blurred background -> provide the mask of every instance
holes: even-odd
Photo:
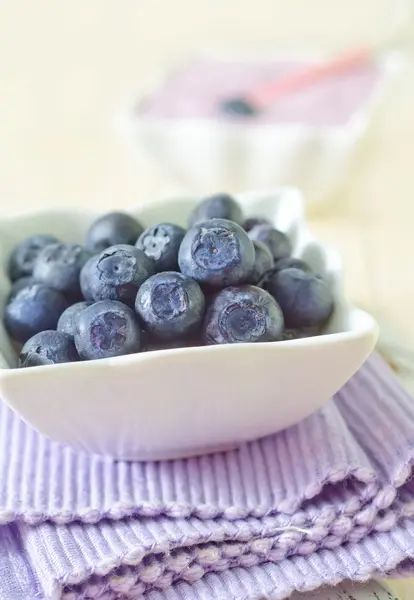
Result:
[[[409,0],[288,0],[151,0],[97,0],[61,2],[50,0],[18,0],[0,3],[0,67],[2,87],[0,98],[0,216],[44,208],[70,205],[103,211],[109,208],[129,209],[161,196],[187,191],[185,184],[147,156],[144,149],[124,137],[125,118],[154,74],[166,72],[196,53],[209,48],[268,56],[283,52],[326,52],[332,55],[367,44],[375,46],[388,36],[403,32],[402,57],[404,65],[394,77],[376,111],[369,115],[365,134],[353,153],[352,163],[342,182],[327,192],[321,204],[309,204],[309,218],[316,233],[339,248],[345,260],[347,290],[355,302],[372,312],[407,353],[414,342],[412,310],[414,303],[414,168],[413,164],[414,120],[413,2]],[[214,191],[197,189],[199,193]]]

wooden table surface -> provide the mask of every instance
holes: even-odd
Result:
[[[324,0],[303,1],[265,0],[242,3],[238,0],[187,0],[139,2],[135,0],[72,0],[68,3],[49,0],[16,0],[0,3],[0,68],[2,88],[0,100],[0,215],[11,214],[41,208],[67,205],[92,206],[99,210],[135,206],[170,192],[175,186],[141,155],[133,153],[115,131],[115,116],[132,98],[135,89],[159,67],[167,67],[194,50],[213,45],[269,50],[279,46],[321,46],[338,49],[370,40],[389,25],[388,0],[350,0],[340,3]],[[353,299],[395,327],[404,342],[414,342],[414,320],[411,315],[414,304],[414,167],[413,158],[414,136],[414,69],[409,67],[357,157],[346,187],[335,195],[322,213],[310,216],[314,228],[322,238],[338,246],[345,259],[347,288]],[[405,581],[406,598],[414,597],[414,584]]]

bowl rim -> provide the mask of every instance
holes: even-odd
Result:
[[[30,369],[21,369],[9,366],[5,367],[0,364],[0,378],[6,375],[13,377],[30,376],[40,372],[44,374],[47,366],[47,372],[56,374],[62,370],[72,369],[78,373],[87,368],[103,369],[107,368],[135,366],[150,360],[160,360],[165,356],[192,355],[196,353],[232,353],[250,351],[254,352],[256,348],[280,352],[287,348],[296,347],[304,348],[324,344],[334,345],[359,339],[366,336],[377,337],[378,326],[373,316],[361,309],[349,306],[350,313],[356,313],[366,321],[366,325],[357,329],[301,338],[271,342],[265,342],[254,344],[249,343],[193,346],[169,349],[160,349],[120,356],[104,358],[99,360],[74,362],[31,367]],[[0,358],[4,357],[0,351]]]

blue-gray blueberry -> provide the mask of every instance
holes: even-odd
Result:
[[[280,259],[275,262],[273,270],[275,272],[283,270],[289,268],[295,268],[303,270],[305,272],[311,273],[313,271],[310,267],[306,262],[301,259],[292,257],[286,257]]]
[[[163,272],[151,276],[140,288],[136,297],[135,309],[144,325],[145,329],[154,337],[167,340],[178,338],[184,338],[193,335],[200,325],[203,317],[205,305],[204,295],[199,285],[192,279],[180,273],[174,272]]]
[[[321,278],[311,273],[295,268],[289,268],[274,273],[267,283],[267,289],[278,302],[282,310],[287,329],[300,329],[322,325],[331,315],[334,305],[334,301],[331,287]]]
[[[5,307],[4,318],[4,323],[7,330],[12,338],[17,341],[23,343],[36,334],[42,331],[56,329],[59,318],[68,305],[67,301],[63,295],[59,292],[42,284],[36,283],[19,291]]]
[[[12,298],[14,298],[20,290],[21,290],[32,285],[37,282],[33,276],[25,276],[18,279],[12,284],[8,297],[7,302],[10,302]]]
[[[250,117],[254,116],[257,112],[256,108],[246,99],[242,97],[224,100],[221,104],[221,112],[225,115],[235,118],[243,118]]]
[[[148,257],[154,261],[155,268],[156,272],[178,270],[178,254],[179,248],[186,232],[183,228],[177,225],[169,223],[161,223],[153,227],[146,229],[139,237],[136,243],[136,247],[145,252]]]
[[[86,246],[94,253],[101,252],[111,246],[121,244],[134,245],[137,239],[145,229],[134,217],[122,212],[111,212],[102,216],[92,223],[87,233],[87,237]]]
[[[268,283],[272,278],[275,273],[282,270],[290,268],[297,268],[309,273],[313,273],[311,269],[307,263],[301,259],[291,257],[288,257],[277,260],[272,268],[265,272],[257,284],[264,289],[268,290]]]
[[[290,256],[292,249],[289,238],[283,232],[276,229],[270,225],[262,224],[254,226],[248,233],[249,237],[253,240],[261,242],[268,246],[275,261]]]
[[[244,230],[234,222],[223,219],[212,219],[192,227],[186,234],[180,247],[178,259],[180,269],[182,273],[202,284],[214,287],[222,287],[247,282],[254,265],[255,257],[255,252],[253,244]]]
[[[274,260],[269,248],[264,244],[257,241],[252,241],[255,249],[255,258],[254,265],[249,277],[249,284],[257,285],[264,275],[267,272],[272,268],[274,264]]]
[[[93,303],[90,301],[82,301],[74,304],[68,307],[61,315],[57,324],[57,330],[68,334],[73,337],[75,333],[79,316],[82,311]]]
[[[141,331],[138,319],[133,310],[121,302],[112,300],[104,300],[91,305],[83,310],[78,317],[75,335],[75,345],[80,357],[86,360],[100,359],[136,353],[141,350]]]
[[[98,301],[106,299],[122,301],[129,306],[133,307],[138,290],[145,280],[154,273],[154,263],[143,251],[133,246],[120,244],[108,248],[101,253],[95,261],[91,261],[90,265],[86,267],[82,275],[82,288],[85,299],[91,295],[94,301]]]
[[[79,244],[63,243],[55,243],[47,246],[41,250],[37,258],[34,268],[33,275],[36,280],[46,285],[59,291],[68,297],[75,299],[79,298],[81,294],[79,281],[81,269],[90,257],[90,252]]]
[[[254,227],[257,225],[266,225],[271,226],[270,222],[267,218],[263,217],[248,217],[243,223],[243,229],[247,232],[248,232]]]
[[[94,255],[85,263],[81,270],[80,275],[80,286],[82,295],[85,301],[93,301],[93,291],[92,286],[93,278],[92,276],[96,268],[97,263],[99,259],[99,255]]]
[[[208,345],[219,344],[244,343],[272,342],[281,340],[284,326],[283,316],[280,308],[274,298],[267,292],[255,286],[249,285],[227,287],[222,290],[214,297],[207,309],[203,325],[203,339]]]
[[[57,238],[51,235],[37,234],[39,235],[34,235],[24,240],[16,246],[10,256],[8,266],[8,273],[11,281],[15,281],[20,278],[32,275],[35,263],[39,253],[42,249],[51,244],[58,242]]]
[[[59,331],[49,330],[37,333],[24,344],[19,356],[19,366],[23,368],[30,367],[48,365],[78,361],[79,357],[74,344],[72,336],[66,333]]]
[[[228,194],[222,193],[205,198],[196,205],[189,218],[189,228],[201,222],[216,218],[229,220],[241,225],[243,221],[243,214],[241,208],[234,198]]]

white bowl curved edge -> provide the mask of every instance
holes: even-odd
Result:
[[[104,360],[18,370],[10,368],[0,369],[0,395],[28,423],[45,435],[82,451],[104,454],[120,459],[151,460],[177,458],[225,448],[272,433],[296,423],[324,404],[357,370],[373,349],[377,338],[377,325],[369,314],[348,306],[342,294],[340,262],[336,253],[320,245],[310,235],[304,223],[300,193],[292,189],[282,189],[275,193],[251,193],[238,197],[247,214],[266,214],[291,237],[296,255],[304,257],[332,283],[336,297],[336,309],[326,335],[277,343],[188,348],[151,352]],[[0,224],[1,258],[3,266],[12,243],[10,236],[1,237],[4,229],[15,234],[14,242],[35,231],[51,231],[64,239],[81,239],[93,215],[80,215],[76,213],[49,213],[18,219]],[[140,212],[140,217],[147,224],[170,218],[182,223],[189,206],[188,201],[166,201]],[[0,342],[3,364],[10,363],[12,354],[6,334],[0,329]],[[1,275],[2,302],[8,291],[4,271]]]

